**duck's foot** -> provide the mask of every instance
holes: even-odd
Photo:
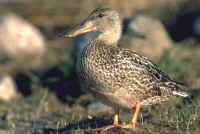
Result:
[[[108,131],[109,130],[113,128],[117,128],[124,129],[129,130],[127,129],[135,128],[135,124],[137,123],[133,123],[126,125],[120,124],[116,124],[110,125],[104,128],[103,128],[102,132]]]
[[[136,102],[135,108],[136,108],[135,114],[134,112],[130,125],[129,123],[128,125],[118,124],[119,108],[118,111],[117,109],[114,117],[114,121],[113,125],[110,125],[104,128],[103,128],[102,132],[108,131],[110,129],[115,128],[128,129],[135,128],[135,127],[137,120],[138,114],[140,109],[140,105],[141,106],[139,102]]]

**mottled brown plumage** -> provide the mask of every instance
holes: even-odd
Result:
[[[84,49],[82,54],[77,63],[77,71],[80,77],[80,79],[82,86],[95,94],[98,99],[100,93],[102,95],[99,99],[105,103],[112,106],[119,105],[124,108],[132,108],[138,100],[142,105],[149,105],[159,103],[167,100],[177,92],[178,94],[180,89],[178,85],[162,72],[157,68],[158,67],[145,57],[138,54],[129,50],[111,46],[107,46],[102,42],[97,40],[90,44]],[[106,99],[107,102],[103,101]]]
[[[81,54],[77,58],[77,65],[76,67],[78,76],[79,76],[81,85],[86,89],[92,93],[98,99],[104,103],[111,106],[115,108],[116,112],[116,120],[118,120],[118,109],[129,109],[133,108],[136,104],[147,105],[157,104],[169,100],[173,96],[181,96],[185,97],[188,96],[186,92],[182,91],[182,86],[172,80],[166,75],[151,61],[147,58],[130,50],[117,47],[117,43],[120,38],[121,34],[121,26],[120,19],[118,13],[114,9],[106,8],[100,8],[95,10],[94,10],[86,20],[74,29],[66,34],[67,33],[63,33],[68,37],[73,37],[77,35],[92,31],[98,32],[98,35],[89,42],[82,50]],[[137,113],[131,123],[132,126],[124,126],[118,125],[118,121],[115,121],[114,125],[120,127],[125,128],[129,128],[134,127],[137,119]],[[106,128],[106,130],[112,128],[112,127]],[[139,112],[139,108],[137,111]]]

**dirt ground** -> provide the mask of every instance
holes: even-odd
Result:
[[[143,0],[140,1],[134,0],[121,1],[117,0],[99,0],[95,1],[85,0],[76,0],[72,1],[66,0],[29,0],[11,0],[13,1],[2,0],[0,3],[0,15],[9,12],[13,12],[23,17],[37,27],[42,33],[46,39],[48,47],[48,53],[44,56],[44,61],[40,68],[36,70],[29,70],[17,72],[13,76],[18,88],[19,97],[8,102],[0,101],[0,134],[84,134],[100,133],[100,128],[113,123],[113,109],[100,103],[90,94],[85,91],[81,90],[77,78],[74,67],[74,61],[72,57],[73,40],[60,38],[57,35],[65,29],[70,28],[85,18],[94,8],[98,7],[107,6],[115,8],[120,12],[122,18],[129,17],[139,14],[147,14],[161,20],[165,25],[174,43],[173,47],[163,53],[161,57],[156,62],[161,69],[175,79],[193,88],[190,98],[181,99],[175,98],[161,105],[157,105],[143,108],[139,116],[138,123],[135,129],[129,130],[114,129],[104,133],[122,133],[127,134],[131,133],[140,134],[146,133],[159,134],[166,134],[170,133],[181,134],[195,134],[200,133],[200,89],[200,63],[200,47],[199,36],[191,30],[194,19],[188,19],[184,20],[184,16],[192,16],[196,13],[200,16],[198,9],[200,7],[200,3],[196,1],[183,0],[153,0],[150,2]],[[133,111],[120,114],[120,123],[129,122]],[[187,21],[187,25],[182,26],[182,23],[178,23],[178,20]],[[181,28],[174,35],[173,28]],[[128,40],[124,43],[130,43]]]

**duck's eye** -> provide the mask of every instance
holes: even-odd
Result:
[[[103,14],[101,13],[97,16],[101,18],[106,15]]]

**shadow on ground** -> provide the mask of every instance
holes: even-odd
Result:
[[[47,134],[54,134],[56,133],[61,134],[65,134],[82,133],[99,133],[101,132],[101,128],[103,128],[103,127],[112,123],[112,119],[110,118],[111,119],[107,119],[96,117],[95,118],[89,119],[85,119],[78,122],[70,123],[68,123],[66,127],[61,129],[44,129],[44,133]]]

